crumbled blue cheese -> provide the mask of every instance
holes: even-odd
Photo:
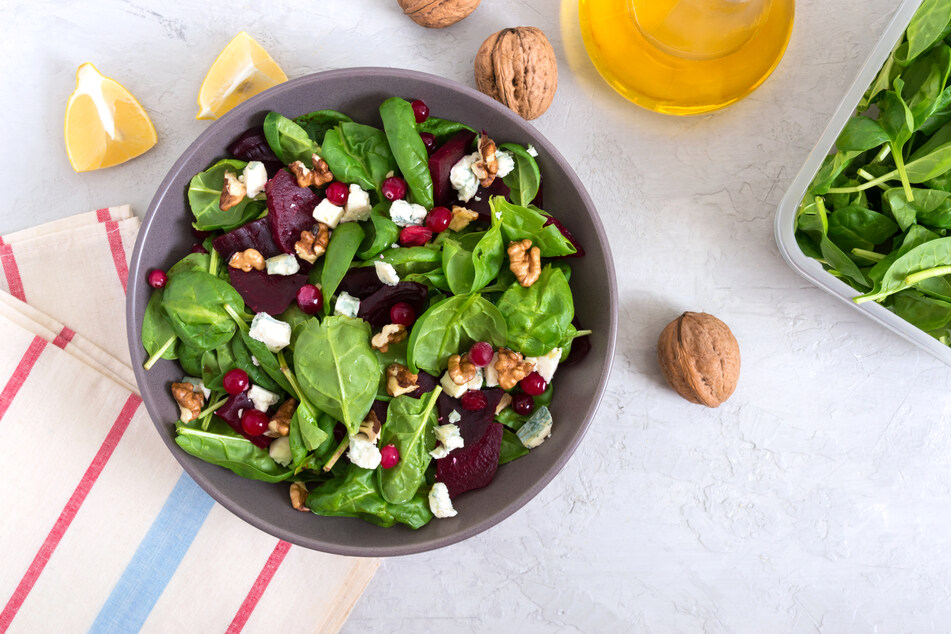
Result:
[[[370,204],[369,194],[357,184],[351,184],[349,187],[349,194],[344,208],[344,212],[339,221],[340,223],[358,221],[364,221],[369,219],[372,208]]]
[[[182,382],[186,382],[192,384],[196,389],[192,391],[201,391],[206,401],[210,398],[211,394],[211,390],[205,387],[202,380],[199,378],[185,376],[187,377],[183,377]]]
[[[381,261],[375,261],[374,264],[378,279],[385,285],[394,286],[399,283],[400,279],[394,267],[389,263]]]
[[[327,199],[325,197],[315,208],[313,212],[313,216],[316,221],[326,224],[331,229],[335,228],[339,222],[345,211],[344,207],[336,206]]]
[[[289,345],[291,336],[292,328],[288,323],[275,319],[268,314],[262,312],[256,314],[252,321],[250,329],[248,334],[251,338],[264,343],[271,352],[277,352]]]
[[[341,315],[354,318],[357,317],[360,305],[360,300],[346,292],[341,292],[338,297],[335,304],[335,315]]]
[[[287,467],[292,463],[293,459],[290,447],[289,437],[284,436],[278,438],[271,442],[268,449],[270,457],[277,463],[283,467]]]
[[[441,459],[449,455],[450,452],[464,446],[464,440],[460,434],[458,425],[451,424],[439,425],[434,430],[436,439],[441,444],[429,452],[434,459]]]
[[[262,162],[258,161],[251,161],[245,167],[242,174],[238,179],[245,184],[247,198],[253,198],[264,191],[268,178],[266,169]]]
[[[482,368],[477,368],[476,376],[468,382],[462,385],[457,385],[452,379],[447,371],[441,378],[440,382],[446,394],[453,398],[460,398],[467,390],[477,390],[482,388],[484,380]]]
[[[448,422],[452,424],[458,423],[461,419],[461,416],[458,411],[452,410],[448,416]]]
[[[536,447],[543,443],[551,434],[552,428],[552,417],[547,406],[540,406],[522,426],[517,432],[518,438],[525,447],[531,449]]]
[[[535,364],[534,370],[544,379],[546,383],[550,383],[559,364],[562,354],[562,348],[556,347],[545,355],[538,357],[525,357],[525,361],[531,362]]]
[[[448,518],[456,516],[457,512],[453,507],[447,487],[444,483],[438,482],[433,485],[428,495],[428,500],[431,511],[436,518]]]
[[[475,194],[479,186],[479,182],[472,170],[472,165],[482,157],[478,151],[465,156],[461,159],[451,168],[450,175],[450,182],[453,187],[458,193],[458,198],[463,202],[468,202]]]
[[[367,469],[374,469],[380,465],[381,459],[381,452],[374,442],[371,441],[361,434],[349,437],[349,446],[347,454],[348,459],[354,464],[359,467]]]
[[[530,156],[534,157],[538,157],[538,153],[536,149],[533,145],[529,144],[526,149],[526,151]]]
[[[515,167],[515,162],[513,156],[508,152],[504,150],[496,150],[496,158],[498,169],[496,176],[498,178],[503,178],[512,172]]]
[[[488,366],[485,367],[485,386],[490,388],[499,386],[499,376],[496,367],[499,357],[497,351],[493,356]]]
[[[248,391],[247,395],[253,404],[255,409],[265,412],[272,406],[277,404],[279,400],[279,395],[253,384]]]
[[[405,200],[396,200],[391,205],[390,210],[390,217],[393,222],[400,227],[415,226],[423,225],[427,214],[426,209],[421,205],[410,203]]]
[[[300,269],[299,262],[294,254],[283,254],[271,257],[265,260],[268,275],[275,275],[286,276],[296,274]]]

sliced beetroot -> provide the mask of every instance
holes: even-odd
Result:
[[[338,292],[345,292],[362,300],[369,297],[385,286],[380,280],[373,265],[368,267],[358,267],[352,268],[347,271],[338,287]]]
[[[228,399],[220,408],[215,411],[215,414],[224,420],[235,431],[249,440],[258,447],[264,448],[268,447],[272,439],[263,435],[255,436],[251,436],[244,432],[240,420],[240,415],[243,411],[254,407],[252,402],[248,396],[248,391],[246,390],[235,395],[231,395]]]
[[[453,398],[444,393],[440,394],[437,403],[439,417],[438,422],[446,425],[449,421],[449,414],[455,410],[460,416],[460,420],[456,424],[460,427],[460,432],[467,446],[476,443],[483,435],[494,418],[496,409],[504,393],[502,389],[497,387],[481,390],[486,398],[486,405],[483,409],[472,411],[464,409],[459,399]]]
[[[226,263],[234,253],[252,248],[257,250],[266,258],[280,255],[281,251],[273,239],[267,218],[262,218],[246,224],[213,240],[213,246]]]
[[[496,178],[488,188],[484,188],[480,186],[473,198],[468,203],[463,203],[457,199],[453,204],[463,206],[479,214],[479,221],[489,223],[491,220],[489,203],[492,196],[499,196],[508,197],[511,190],[500,178]]]
[[[376,328],[380,328],[390,323],[390,310],[393,305],[399,302],[405,302],[411,305],[418,315],[422,315],[425,302],[428,295],[428,288],[423,284],[415,282],[406,282],[402,281],[393,286],[384,285],[369,296],[361,300],[358,315]]]
[[[582,257],[585,255],[585,251],[580,244],[569,231],[558,219],[550,215],[544,226],[546,226],[554,224],[566,239],[576,248],[577,252],[574,254],[562,257]]]
[[[299,289],[308,282],[307,276],[301,272],[291,275],[268,275],[266,271],[251,270],[247,272],[240,269],[228,267],[231,284],[239,293],[251,311],[255,313],[263,312],[273,316],[284,312],[290,304],[294,300]]]
[[[420,370],[417,375],[418,377],[417,382],[418,388],[413,392],[408,395],[410,396],[419,399],[425,394],[433,391],[438,383],[438,379],[432,375],[424,371]]]
[[[228,151],[236,158],[247,162],[254,161],[261,161],[267,170],[269,177],[274,175],[281,169],[283,165],[268,144],[262,127],[258,126],[249,129],[240,136],[228,147]]]
[[[491,483],[497,470],[503,432],[503,427],[500,423],[492,422],[481,438],[472,445],[467,441],[464,447],[454,450],[446,457],[436,461],[436,480],[446,484],[451,499],[467,491],[484,487]]]
[[[284,253],[294,253],[294,245],[299,239],[302,231],[311,229],[314,225],[313,211],[320,198],[310,187],[299,187],[294,177],[287,170],[281,170],[268,181],[265,190],[269,212],[267,218],[275,242]]]
[[[447,205],[456,197],[455,192],[450,182],[450,173],[452,168],[459,160],[472,151],[471,147],[476,133],[464,129],[452,137],[429,157],[429,167],[434,189],[434,200],[436,205]]]
[[[381,424],[385,424],[387,417],[387,410],[389,403],[385,401],[375,400],[371,407],[371,411],[375,413],[381,423]]]

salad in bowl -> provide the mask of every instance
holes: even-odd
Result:
[[[490,486],[500,466],[523,457],[560,431],[556,413],[550,407],[560,368],[581,361],[589,349],[589,334],[575,316],[571,268],[585,253],[563,222],[545,209],[536,150],[459,122],[431,116],[425,102],[392,96],[379,103],[379,127],[355,121],[345,112],[323,109],[291,119],[274,110],[228,145],[227,154],[190,179],[185,193],[196,243],[170,267],[147,271],[151,294],[140,325],[147,371],[164,359],[178,364],[180,377],[170,383],[167,396],[179,409],[174,438],[179,450],[245,478],[284,487],[288,506],[317,515],[355,517],[386,528],[400,523],[416,530],[432,520],[456,516],[455,500],[466,492]]]

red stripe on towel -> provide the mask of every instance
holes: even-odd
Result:
[[[11,246],[4,243],[2,237],[0,237],[0,262],[10,290],[10,294],[22,301],[26,302],[22,281],[16,261]]]
[[[291,546],[288,542],[280,540],[272,552],[227,630],[227,634],[237,634],[241,632],[285,557]]]
[[[129,425],[131,420],[142,401],[139,396],[132,394],[128,398],[98,451],[30,565],[0,615],[0,632],[6,631],[35,584],[108,461]]]
[[[66,326],[64,326],[60,333],[55,338],[52,343],[56,346],[64,350],[76,334],[73,330]]]
[[[126,292],[128,273],[128,269],[125,252],[118,226],[118,222],[110,220],[104,222],[106,229],[108,241],[111,253],[120,282],[122,286],[123,292]],[[98,210],[97,217],[99,212],[104,210]]]
[[[47,344],[46,340],[36,335],[15,368],[13,373],[0,393],[0,421],[2,419],[20,389],[28,377],[37,360]]]
[[[96,210],[97,222],[104,223],[112,220],[110,211],[109,207]]]

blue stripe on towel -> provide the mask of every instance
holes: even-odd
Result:
[[[213,501],[184,471],[159,513],[90,628],[90,633],[138,632],[179,565],[213,506]]]

